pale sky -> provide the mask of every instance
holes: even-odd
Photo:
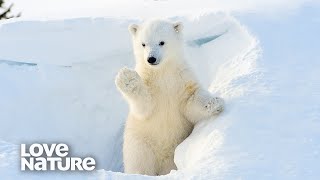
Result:
[[[158,16],[164,17],[182,14],[203,13],[207,11],[218,10],[237,12],[259,12],[268,14],[272,14],[275,12],[281,12],[290,11],[298,8],[307,3],[319,4],[320,0],[187,0],[110,0],[7,0],[5,1],[15,3],[15,11],[22,12],[22,19],[40,19],[44,20],[49,19],[58,19],[82,17],[94,17],[117,16],[142,17],[142,18]]]

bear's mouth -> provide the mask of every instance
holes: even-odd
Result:
[[[159,62],[156,62],[152,63],[148,63],[153,66],[160,64],[159,63]]]

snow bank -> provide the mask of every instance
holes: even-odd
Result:
[[[124,66],[133,66],[134,62],[131,47],[131,42],[127,29],[128,24],[138,20],[108,19],[99,18],[95,19],[84,18],[59,21],[28,21],[11,23],[2,25],[0,31],[0,52],[1,56],[0,65],[1,99],[0,106],[2,125],[0,129],[0,136],[2,140],[15,144],[41,142],[64,142],[69,144],[74,155],[81,156],[95,156],[98,165],[96,169],[103,169],[115,171],[122,171],[121,147],[123,126],[126,116],[127,106],[114,86],[114,78],[118,70]],[[227,97],[239,96],[248,90],[242,88],[237,92],[230,91],[230,86],[232,80],[251,73],[256,57],[252,49],[257,46],[256,41],[232,18],[223,14],[211,14],[197,17],[177,17],[172,19],[183,21],[185,25],[186,50],[187,56],[203,84],[208,87],[216,79],[222,78],[229,79],[218,84],[223,87],[214,88],[216,92]],[[193,161],[187,162],[181,149],[198,150],[182,144],[177,150],[176,162],[180,170],[188,166]],[[14,170],[13,166],[3,164],[10,173]],[[197,142],[192,135],[186,142]],[[250,59],[246,58],[248,52],[255,56]],[[227,63],[235,64],[230,70]],[[3,155],[4,159],[14,156]],[[197,154],[193,158],[198,159]],[[22,175],[21,171],[16,173]],[[232,92],[232,96],[227,94]],[[206,138],[210,139],[211,135]]]
[[[134,63],[129,34],[127,30],[128,24],[140,21],[111,18],[87,18],[56,21],[26,21],[0,24],[0,176],[10,178],[45,179],[54,179],[58,178],[73,179],[88,177],[104,179],[151,179],[155,178],[172,179],[233,179],[237,178],[256,179],[271,179],[282,177],[313,177],[317,172],[305,165],[309,163],[314,164],[318,157],[316,149],[320,147],[318,141],[309,142],[310,137],[319,137],[319,120],[313,122],[309,132],[302,137],[292,136],[292,132],[302,125],[298,123],[297,128],[286,129],[288,121],[279,122],[288,113],[283,108],[287,102],[280,98],[286,95],[285,91],[275,91],[274,82],[279,83],[268,69],[270,66],[260,58],[260,49],[258,41],[242,26],[233,17],[220,13],[186,17],[175,17],[171,19],[182,21],[185,25],[186,53],[190,64],[205,87],[226,99],[226,110],[221,116],[198,123],[192,134],[176,148],[175,159],[179,171],[172,171],[168,176],[152,177],[137,175],[128,175],[121,173],[122,169],[121,147],[123,126],[127,112],[127,106],[114,86],[114,78],[118,70],[124,66],[133,67]],[[73,156],[93,156],[97,161],[97,171],[90,173],[43,173],[21,172],[19,169],[18,144],[33,142],[65,142],[71,147]],[[305,154],[312,152],[304,158],[293,159],[292,157],[301,155],[300,150]],[[284,60],[278,67],[288,71]],[[294,142],[304,142],[305,148],[298,146]],[[283,146],[289,146],[292,152],[288,153],[288,149]],[[320,109],[315,104],[314,109]],[[316,113],[313,117],[320,117]]]

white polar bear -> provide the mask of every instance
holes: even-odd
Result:
[[[194,124],[200,120],[208,118],[219,113],[223,110],[223,100],[217,97],[213,97],[210,93],[201,87],[186,63],[183,53],[182,23],[174,23],[164,20],[150,20],[139,26],[134,24],[128,27],[132,35],[134,51],[136,62],[135,70],[125,68],[121,69],[116,78],[116,85],[128,102],[130,109],[124,132],[123,156],[125,173],[135,174],[158,175],[168,174],[171,170],[176,169],[174,162],[174,152],[176,147],[191,133]]]

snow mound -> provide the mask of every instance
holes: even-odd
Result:
[[[157,178],[137,175],[127,175],[122,173],[122,156],[121,152],[122,134],[128,107],[114,86],[114,78],[118,70],[125,66],[133,67],[134,63],[130,37],[126,27],[131,23],[141,21],[109,18],[83,18],[57,21],[26,21],[1,24],[0,29],[0,81],[1,85],[0,94],[0,117],[1,121],[0,132],[0,176],[5,177],[14,177],[20,178],[27,175],[30,179],[47,177],[54,179],[58,177],[70,178],[89,177],[108,179],[125,179]],[[248,122],[250,112],[255,105],[256,98],[263,98],[270,91],[264,83],[262,70],[259,63],[260,48],[257,40],[241,25],[234,18],[222,13],[195,16],[175,17],[171,20],[178,20],[183,22],[185,27],[186,53],[190,64],[194,69],[200,81],[214,93],[226,98],[226,111],[220,116],[215,119],[210,119],[197,124],[192,134],[176,149],[175,160],[178,170],[160,178],[171,178],[195,177],[203,179],[238,177],[232,171],[238,172],[236,166],[247,161],[236,162],[254,155],[246,152],[247,138],[242,138],[241,130],[252,128],[245,126],[252,123],[259,127],[258,122]],[[74,156],[92,156],[96,158],[98,171],[91,173],[45,173],[41,174],[20,172],[17,167],[19,163],[17,145],[21,143],[34,143],[36,142],[63,142],[69,145]],[[264,154],[258,154],[257,161],[262,158]]]

